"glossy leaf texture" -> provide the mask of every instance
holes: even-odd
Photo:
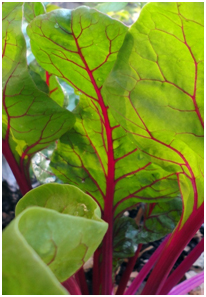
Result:
[[[37,17],[28,27],[28,34],[31,39],[32,50],[41,66],[51,73],[58,75],[78,90],[80,97],[80,102],[75,111],[77,121],[70,134],[66,133],[58,143],[58,147],[53,156],[51,165],[55,174],[65,182],[76,185],[95,199],[103,210],[106,204],[110,206],[111,217],[116,216],[141,201],[154,202],[162,199],[167,200],[177,196],[178,190],[176,176],[165,171],[158,166],[151,164],[129,139],[124,131],[114,119],[101,94],[101,88],[115,61],[118,52],[123,42],[127,29],[124,25],[92,9],[82,7],[71,12],[67,10],[57,10],[44,16]]]
[[[180,197],[177,197],[166,202],[152,203],[141,203],[138,208],[139,208],[135,220],[129,217],[123,216],[119,218],[115,221],[113,234],[114,240],[113,244],[114,248],[114,257],[121,259],[134,256],[134,254],[139,244],[144,244],[158,240],[162,238],[173,231],[178,223],[180,219],[182,212],[182,201]]]
[[[106,82],[102,92],[108,103],[115,118],[129,134],[131,138],[142,151],[156,163],[169,172],[176,172],[184,202],[184,214],[180,225],[184,224],[192,212],[198,210],[203,202],[203,68],[203,3],[192,2],[194,3],[150,3],[144,7],[137,22],[129,29],[115,65]]]
[[[63,282],[76,272],[91,256],[100,243],[107,229],[107,224],[100,219],[100,211],[96,203],[87,195],[73,186],[54,184],[44,185],[32,190],[23,197],[17,205],[16,212],[17,218],[3,231],[3,282],[4,294],[53,295],[66,294],[66,291],[61,286],[59,282]]]
[[[134,254],[137,248],[138,244],[137,238],[138,236],[138,227],[133,219],[125,216],[115,221],[114,227],[114,231],[113,235],[114,239],[113,244],[113,257],[119,259],[123,259],[129,257],[127,258],[134,256]]]
[[[3,79],[2,83],[3,91],[3,114],[2,118],[3,122],[3,152],[11,162],[12,167],[16,167],[20,168],[19,174],[26,174],[28,179],[28,167],[31,156],[36,152],[44,148],[57,139],[69,129],[72,127],[75,121],[73,114],[66,110],[60,107],[54,102],[44,93],[38,90],[32,80],[29,74],[26,61],[26,47],[24,38],[21,31],[22,15],[22,3],[12,3],[4,2],[2,11],[3,15],[3,51],[2,55]]]

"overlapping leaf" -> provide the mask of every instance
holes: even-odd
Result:
[[[75,187],[67,185],[51,184],[38,187],[25,195],[18,204],[16,210],[17,217],[5,230],[3,234],[3,293],[9,295],[17,294],[22,295],[42,295],[66,294],[66,292],[59,283],[64,281],[76,272],[93,253],[100,243],[107,229],[107,224],[100,219],[100,210],[95,202],[87,195]]]
[[[203,57],[203,3],[149,3],[143,9],[140,17],[130,29],[126,37],[115,65],[106,82],[103,93],[117,121],[129,132],[132,139],[141,150],[151,157],[151,161],[155,162],[170,172],[176,172],[184,200],[184,216],[182,223],[186,221],[192,211],[198,209],[203,201]]]
[[[25,2],[24,5],[24,16],[27,22],[29,23],[31,21],[37,16],[45,13],[45,9],[42,3],[40,2]]]
[[[68,111],[61,108],[46,95],[36,88],[28,72],[26,60],[26,49],[24,37],[21,31],[22,13],[22,3],[11,3],[3,2],[3,51],[2,55],[3,59],[2,63],[3,69],[3,79],[2,83],[3,89],[3,142],[4,154],[10,149],[23,173],[25,166],[29,162],[31,155],[47,146],[74,125],[74,116]]]
[[[33,59],[31,62],[29,58],[29,64],[30,74],[37,87],[38,88],[48,94],[56,103],[62,107],[64,103],[64,93],[56,77],[55,76],[48,73],[38,65],[32,53],[31,54],[33,57]],[[26,19],[27,23],[30,23],[33,19],[39,15],[46,13],[44,5],[40,2],[25,2],[24,5],[24,18]],[[26,33],[25,35],[27,42],[27,50],[31,51],[30,46],[30,42],[28,37]],[[43,88],[40,87],[42,86]]]
[[[172,232],[180,219],[182,212],[182,201],[180,197],[177,197],[166,202],[163,202],[147,204],[141,204],[135,220],[129,217],[123,216],[116,220],[114,227],[114,243],[113,241],[114,249],[114,256],[120,259],[124,259],[126,257],[133,257],[139,243],[143,244],[156,241],[162,238],[166,235]]]
[[[177,188],[176,177],[158,167],[151,164],[127,137],[123,129],[116,123],[102,97],[101,92],[102,85],[113,65],[118,51],[122,44],[127,28],[120,23],[92,9],[82,7],[72,12],[65,10],[59,10],[37,18],[28,26],[28,34],[31,39],[32,50],[41,66],[65,80],[80,91],[81,97],[80,103],[76,113],[78,119],[74,129],[62,137],[52,160],[52,164],[55,173],[65,182],[76,185],[86,192],[93,196],[103,210],[105,201],[114,201],[116,215],[125,209],[143,200],[150,202],[177,196]],[[95,59],[92,58],[95,53]]]

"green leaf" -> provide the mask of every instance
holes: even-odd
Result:
[[[115,258],[123,259],[126,257],[130,257],[134,256],[136,250],[139,244],[144,244],[158,240],[162,238],[173,231],[175,227],[180,219],[182,211],[182,201],[180,197],[177,197],[166,202],[161,202],[152,204],[142,203],[139,210],[141,215],[138,222],[131,218],[123,216],[119,218],[115,221],[114,228],[113,242],[114,250],[114,254],[113,254]]]
[[[42,295],[65,294],[65,291],[58,282],[63,282],[78,270],[91,256],[100,243],[107,229],[107,224],[100,219],[100,211],[96,203],[88,196],[75,187],[67,185],[51,184],[41,186],[29,192],[21,199],[17,205],[16,211],[17,217],[8,227],[3,234],[3,286],[5,294],[31,294]]]
[[[182,201],[180,197],[177,197],[167,202],[164,202],[152,204],[144,204],[145,212],[143,218],[143,223],[140,222],[139,231],[137,237],[137,243],[144,243],[153,242],[162,238],[173,231],[180,219],[182,212]]]
[[[37,16],[45,13],[45,9],[42,3],[40,2],[25,2],[24,5],[24,16],[27,22],[30,23],[30,21],[31,21]]]
[[[101,87],[104,80],[112,68],[113,64],[116,59],[117,52],[122,44],[127,28],[122,24],[95,10],[85,7],[81,7],[72,11],[64,9],[59,9],[38,17],[30,23],[27,28],[27,32],[31,40],[31,48],[39,64],[49,72],[63,79],[73,87],[91,98],[97,99],[97,94],[93,84],[95,80],[98,89]],[[98,54],[96,59],[92,58]]]
[[[28,166],[31,156],[36,152],[44,148],[57,139],[69,129],[72,127],[75,121],[74,116],[68,111],[61,108],[45,94],[37,89],[29,74],[26,61],[26,47],[24,38],[21,31],[22,15],[22,3],[12,3],[4,2],[2,11],[3,15],[3,52],[2,57],[3,77],[2,81],[3,93],[3,113],[2,117],[3,123],[3,142],[6,152],[10,149],[16,161],[22,172],[25,172],[25,166]]]
[[[128,131],[131,138],[136,144],[151,160],[167,170],[177,174],[183,198],[184,208],[184,213],[181,225],[185,222],[192,212],[199,208],[203,201],[203,3],[170,3],[152,3],[145,5],[137,22],[130,28],[113,69],[106,81],[102,92],[108,103],[116,120]]]
[[[37,17],[28,27],[28,34],[31,39],[32,50],[41,66],[51,73],[58,75],[77,89],[80,97],[80,102],[75,111],[77,119],[74,129],[64,135],[58,143],[58,148],[55,152],[50,165],[57,176],[65,182],[76,185],[95,199],[103,210],[106,201],[110,200],[115,207],[111,212],[117,215],[141,201],[155,202],[165,200],[169,200],[177,195],[178,190],[176,176],[151,163],[141,152],[136,149],[136,145],[130,141],[125,132],[117,123],[111,114],[110,110],[102,97],[101,88],[115,61],[117,53],[122,45],[127,29],[124,25],[93,9],[82,7],[71,12],[67,10],[57,10],[44,16]],[[96,59],[92,59],[94,52]]]
[[[122,217],[115,221],[114,228],[113,239],[114,237],[113,244],[113,256],[114,258],[123,259],[125,258],[134,256],[136,250],[138,245],[138,239],[137,241],[139,230],[138,232],[138,227],[135,222],[134,219],[127,217]]]
[[[46,83],[41,77],[39,74],[32,70],[29,70],[29,73],[37,88],[41,91],[47,94],[49,94],[49,89]]]
[[[37,74],[35,75],[40,75],[43,82],[44,82],[44,86],[46,84],[48,92],[48,94],[52,100],[62,107],[63,107],[64,104],[66,100],[66,96],[64,93],[63,89],[58,80],[57,77],[45,71],[36,61],[37,60],[33,60],[29,65],[30,73],[31,76],[31,71]],[[34,78],[34,73],[32,77],[37,87],[39,87],[39,81],[36,82]]]
[[[54,10],[58,9],[60,8],[56,5],[52,4],[47,4],[46,7],[46,11],[47,13]]]
[[[109,130],[104,127],[102,118],[97,106],[92,104],[90,99],[81,96],[80,103],[75,111],[76,119],[76,123],[73,129],[63,135],[58,142],[57,148],[54,152],[51,161],[50,166],[55,174],[63,181],[77,186],[84,191],[89,194],[97,201],[103,210],[108,197],[113,200],[113,204],[115,213],[115,217],[126,209],[131,207],[141,202],[148,202],[167,201],[176,196],[178,192],[178,188],[176,176],[149,162],[147,158],[131,143],[129,138],[123,129],[117,125],[107,109],[111,123],[111,127]],[[112,140],[113,146],[108,152],[107,145],[108,133]],[[108,164],[108,160],[112,154],[114,158],[114,165]],[[113,181],[113,188],[108,188],[111,181]],[[114,176],[110,175],[113,170]]]
[[[114,12],[122,10],[128,3],[129,2],[106,2],[104,3],[98,4],[95,8],[101,12],[103,13]]]

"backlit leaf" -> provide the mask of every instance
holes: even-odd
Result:
[[[112,217],[114,212],[116,216],[128,208],[143,200],[150,202],[161,200],[168,200],[176,196],[178,191],[177,186],[176,176],[151,163],[141,152],[137,150],[135,144],[130,141],[125,132],[116,122],[112,116],[108,107],[101,94],[101,88],[115,61],[117,53],[122,45],[127,29],[124,25],[92,9],[82,7],[73,11],[63,10],[57,10],[44,16],[37,17],[28,27],[28,33],[31,39],[32,50],[41,66],[51,73],[57,75],[76,88],[80,96],[80,102],[75,112],[78,121],[73,129],[62,137],[54,154],[51,165],[55,174],[65,182],[76,185],[95,199],[103,210],[105,205],[110,203],[115,208],[110,210]],[[94,52],[96,59],[92,59]]]
[[[192,212],[197,210],[202,204],[203,200],[203,10],[203,3],[168,3],[150,3],[144,7],[138,20],[130,29],[126,36],[124,44],[120,51],[115,65],[106,82],[103,92],[117,121],[128,131],[131,138],[142,151],[151,157],[151,161],[156,163],[164,168],[169,172],[176,172],[180,186],[184,204],[184,213],[182,224],[186,221]]]
[[[44,93],[37,89],[29,74],[26,61],[26,47],[24,38],[21,31],[22,15],[22,3],[14,3],[4,2],[2,11],[3,15],[3,47],[2,60],[3,74],[2,78],[3,96],[3,107],[2,111],[3,129],[3,153],[7,155],[10,150],[14,158],[13,163],[16,162],[22,173],[26,174],[28,179],[28,167],[31,156],[36,152],[44,148],[58,138],[73,126],[75,120],[73,115],[68,111],[61,108]]]

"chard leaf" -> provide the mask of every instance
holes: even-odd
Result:
[[[27,22],[30,23],[30,21],[31,21],[37,16],[45,13],[45,9],[43,4],[40,2],[25,2],[24,5],[24,16]]]
[[[128,138],[125,131],[115,121],[101,94],[101,88],[115,61],[117,53],[122,45],[127,29],[124,25],[92,9],[82,7],[73,11],[63,10],[57,10],[46,15],[37,17],[28,27],[28,34],[31,39],[32,50],[41,66],[51,73],[59,76],[79,91],[80,102],[75,111],[77,121],[74,129],[64,135],[58,143],[58,147],[53,156],[51,165],[55,174],[65,182],[76,185],[95,199],[103,210],[105,205],[110,203],[111,216],[117,215],[141,201],[155,202],[163,200],[167,201],[176,196],[178,191],[176,176],[151,163],[136,147]],[[94,52],[96,58],[92,59]]]
[[[48,96],[49,92],[49,89],[46,83],[41,77],[39,74],[34,71],[30,69],[29,68],[29,73],[37,88],[41,91],[47,94]]]
[[[175,175],[171,174],[150,162],[135,146],[121,127],[115,125],[114,120],[107,109],[111,122],[111,127],[106,129],[105,128],[102,117],[97,111],[98,105],[93,105],[90,99],[83,96],[81,96],[80,102],[75,111],[76,121],[74,128],[70,130],[70,133],[65,133],[59,140],[57,147],[53,154],[50,165],[54,173],[63,181],[77,186],[84,191],[92,196],[99,204],[103,210],[109,198],[113,201],[114,211],[115,217],[140,202],[151,202],[166,201],[177,196],[178,190],[177,180]],[[112,154],[113,156],[114,164],[108,163]],[[106,144],[111,141],[112,145],[109,151]],[[114,185],[111,186],[111,179]]]
[[[56,103],[62,107],[64,105],[65,97],[63,90],[56,76],[53,75],[46,72],[45,74],[46,78],[46,82],[49,88],[49,94],[50,98],[54,100]]]
[[[137,237],[137,243],[146,243],[155,241],[162,238],[173,231],[175,227],[179,221],[182,213],[182,201],[180,197],[177,197],[167,202],[164,202],[144,205],[145,209],[145,213],[143,217],[143,222],[139,226],[139,231]]]
[[[24,38],[21,31],[22,15],[22,3],[12,3],[4,2],[2,11],[3,15],[3,51],[2,56],[3,78],[2,82],[3,92],[3,114],[2,118],[3,122],[3,152],[11,162],[13,167],[19,167],[17,176],[24,173],[29,179],[28,170],[29,162],[32,155],[36,152],[44,148],[58,138],[73,126],[75,120],[73,115],[68,111],[61,108],[45,94],[37,89],[29,74],[26,61],[26,47]]]
[[[59,282],[63,282],[78,270],[91,256],[101,241],[107,229],[107,224],[100,219],[100,211],[96,203],[88,196],[75,187],[67,185],[52,184],[41,186],[27,193],[17,205],[16,212],[17,216],[13,222],[7,227],[3,233],[3,282],[4,294],[31,295],[50,295],[66,294],[66,291],[60,286]]]
[[[150,3],[144,7],[138,20],[129,30],[114,67],[107,80],[102,92],[110,107],[115,118],[129,134],[132,140],[151,160],[164,168],[169,172],[176,172],[184,203],[184,211],[181,226],[185,223],[192,212],[197,210],[203,204],[203,57],[203,3],[168,3]]]
[[[114,228],[114,235],[113,233],[114,240],[113,244],[114,248],[114,258],[124,259],[126,257],[130,257],[134,256],[136,250],[139,244],[144,244],[158,240],[162,238],[173,231],[175,227],[180,219],[182,211],[182,201],[180,197],[177,197],[166,202],[163,202],[147,204],[142,204],[140,207],[140,212],[141,216],[138,221],[128,217],[123,216],[115,221]]]
[[[62,88],[56,76],[50,74],[43,69],[36,61],[37,60],[33,60],[29,65],[30,73],[31,76],[31,72],[34,73],[35,73],[36,77],[38,75],[40,75],[42,81],[42,85],[44,82],[44,86],[46,83],[47,89],[47,93],[53,101],[54,101],[59,105],[62,107],[64,105],[65,97],[66,97]],[[37,87],[39,88],[39,81],[37,81],[34,79],[34,75],[33,73],[32,79],[33,79]]]
[[[113,254],[114,258],[123,259],[125,258],[134,256],[136,250],[138,245],[137,236],[138,238],[138,227],[135,222],[134,219],[127,217],[121,217],[121,218],[115,221],[114,227],[114,231],[113,235],[114,239],[113,244]]]

